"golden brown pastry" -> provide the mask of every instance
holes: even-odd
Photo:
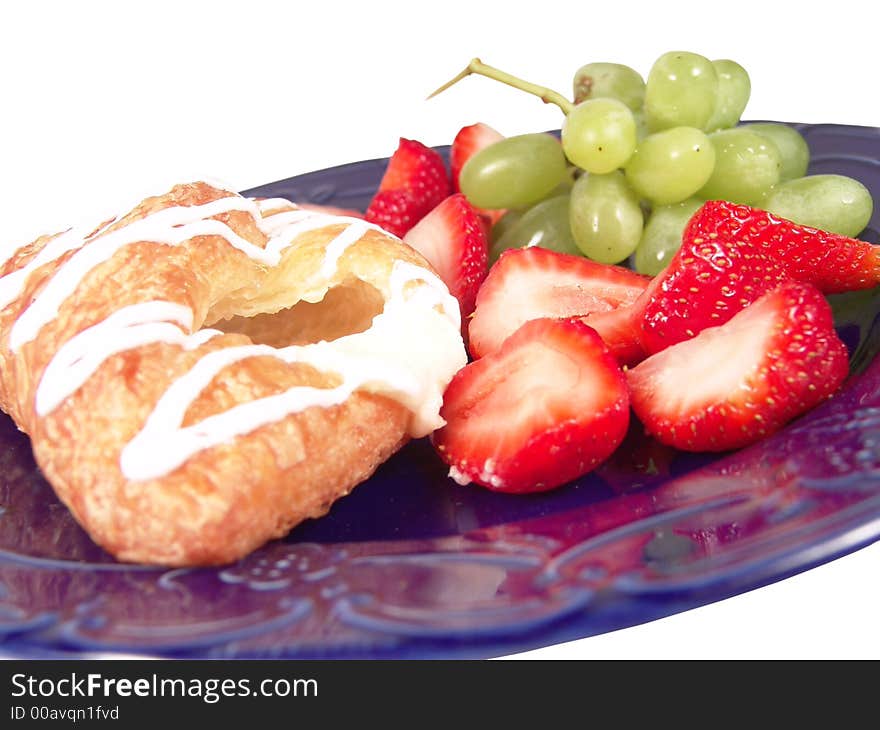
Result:
[[[366,222],[302,209],[280,199],[256,201],[205,183],[193,183],[146,200],[129,213],[86,233],[74,231],[44,237],[11,253],[0,269],[0,404],[30,436],[37,463],[62,500],[95,541],[121,560],[180,566],[224,563],[237,559],[305,519],[324,514],[334,500],[350,491],[411,437],[424,436],[440,425],[439,409],[445,384],[467,360],[459,332],[458,305],[421,256],[398,240]]]

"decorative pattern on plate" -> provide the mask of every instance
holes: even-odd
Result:
[[[2,415],[0,425],[0,651],[14,655],[54,657],[114,653],[211,657],[481,657],[522,650],[632,625],[732,595],[787,576],[866,545],[880,537],[880,362],[873,362],[880,345],[878,291],[833,298],[837,324],[853,355],[853,374],[842,393],[774,437],[740,452],[718,457],[681,454],[645,438],[634,428],[617,454],[597,472],[553,493],[517,498],[453,484],[425,441],[411,443],[322,520],[300,526],[288,537],[222,569],[166,570],[116,563],[91,542],[58,501],[33,464],[28,440]],[[856,177],[880,197],[880,129],[799,124],[814,153],[812,172],[836,171]],[[363,208],[381,176],[386,161],[374,160],[321,171],[264,186],[248,193]],[[864,237],[878,242],[879,210]]]

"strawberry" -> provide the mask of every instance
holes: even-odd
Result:
[[[798,225],[757,209],[721,201],[709,201],[691,218],[684,232],[681,248],[664,271],[659,274],[637,306],[644,311],[642,341],[649,353],[655,353],[670,345],[690,338],[706,328],[722,324],[763,294],[784,281],[797,280],[812,284],[826,293],[865,288],[880,283],[880,249],[868,243]]]
[[[485,229],[479,216],[461,193],[450,196],[437,206],[406,234],[404,241],[423,255],[434,268],[454,296],[458,299],[463,319],[471,314],[474,308],[477,292],[487,273],[488,261],[488,241]]]
[[[411,190],[419,199],[429,200],[431,209],[450,194],[450,185],[445,164],[440,154],[435,150],[415,140],[400,138],[398,147],[390,159],[387,167],[379,186],[379,191],[403,189]]]
[[[444,161],[439,153],[417,141],[401,138],[397,149],[390,159],[376,194],[367,209],[365,216],[367,220],[384,228],[395,235],[402,236],[416,223],[452,192]]]
[[[487,125],[482,123],[478,123],[461,128],[457,134],[450,149],[450,162],[452,182],[455,191],[460,193],[459,180],[460,172],[465,163],[477,152],[493,143],[504,139],[503,135]]]
[[[379,226],[389,233],[401,238],[428,212],[414,197],[408,190],[402,189],[398,190],[389,190],[377,192],[367,209],[365,216],[366,220]]]
[[[593,313],[582,318],[585,323],[596,330],[620,365],[632,366],[644,359],[647,355],[641,340],[641,323],[642,311],[633,304],[622,305],[610,310]]]
[[[763,294],[790,278],[785,271],[767,252],[759,250],[749,242],[732,238],[717,230],[706,230],[703,225],[706,221],[698,210],[685,229],[682,245],[667,267],[654,280],[636,305],[644,308],[642,341],[647,352],[652,354],[693,337],[704,329],[721,325]]]
[[[840,385],[848,373],[848,352],[834,331],[830,306],[815,286],[789,281],[770,291],[721,326],[706,329],[692,339],[676,344],[649,358],[627,373],[633,409],[650,433],[665,444],[687,451],[720,451],[742,447],[772,433],[832,394]]]
[[[791,279],[812,284],[825,294],[870,288],[880,283],[880,247],[865,242],[791,222],[760,209],[719,201],[709,201],[697,213],[695,222],[701,235],[716,233],[729,239],[749,243],[767,254],[783,267]]]
[[[541,317],[564,318],[610,312],[620,307],[632,304],[647,286],[648,278],[621,267],[600,264],[580,256],[559,253],[538,247],[506,250],[490,271],[477,297],[476,310],[469,326],[470,348],[473,357],[482,357],[498,349],[503,341],[527,321]],[[618,338],[635,341],[637,318],[597,321],[596,329],[609,335],[608,346],[616,352]],[[593,324],[588,317],[587,324]]]
[[[476,208],[475,209],[481,217],[487,231],[487,235],[491,234],[492,227],[508,212],[506,209],[490,209]]]
[[[519,493],[543,491],[560,485],[592,470],[612,453],[625,436],[629,420],[628,394],[623,373],[594,330],[580,321],[543,318],[527,322],[494,353],[472,363],[457,373],[445,392],[441,414],[447,425],[433,434],[433,442],[442,459],[450,466],[450,477],[463,484],[472,481],[496,491]]]

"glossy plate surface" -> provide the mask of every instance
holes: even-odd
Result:
[[[880,536],[880,361],[873,361],[880,344],[880,297],[875,291],[834,298],[837,325],[852,354],[853,373],[840,394],[769,440],[721,458],[680,454],[640,437],[635,428],[612,460],[593,474],[552,493],[520,498],[454,485],[425,440],[411,443],[322,519],[298,527],[286,540],[272,543],[236,564],[222,569],[168,570],[118,564],[91,542],[56,498],[34,465],[28,440],[0,413],[0,652],[7,655],[62,657],[112,653],[199,657],[484,657],[515,652],[624,627],[711,602],[791,575],[871,543]],[[810,172],[836,172],[858,178],[880,199],[880,129],[831,125],[800,125],[814,153]],[[385,160],[374,160],[308,174],[247,192],[363,209],[382,175]],[[863,237],[878,243],[879,210]]]

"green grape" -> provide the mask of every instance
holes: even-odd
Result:
[[[715,163],[715,151],[707,135],[698,129],[690,127],[676,127],[649,135],[638,143],[636,150],[627,163],[625,169],[626,179],[635,192],[655,204],[664,205],[679,202],[693,195],[710,179]]]
[[[545,198],[567,175],[566,161],[560,143],[549,134],[535,133],[505,138],[478,151],[463,166],[460,175],[460,188],[470,202],[477,207],[488,209],[497,209],[526,207]]]
[[[782,164],[780,154],[775,144],[764,136],[742,127],[711,133],[709,137],[715,150],[715,165],[711,176],[706,184],[696,194],[703,199],[720,199],[740,204],[759,205],[769,192],[779,181]]]
[[[715,109],[718,84],[717,72],[711,60],[697,54],[685,52],[670,52],[661,56],[654,64],[647,78],[644,106],[649,129],[656,131],[681,126],[688,126],[704,129]]]
[[[561,132],[562,148],[567,158],[574,164],[590,172],[598,174],[608,173],[624,164],[636,147],[636,123],[632,112],[623,102],[608,98],[595,98],[579,103],[567,114]]]
[[[550,193],[545,199],[560,196],[558,195],[569,194],[574,183],[577,174],[579,173],[578,168],[571,166],[567,170],[564,178]]]
[[[865,186],[857,180],[839,175],[824,174],[804,177],[782,183],[771,192],[765,204],[766,210],[794,222],[851,237],[857,236],[867,225],[873,212],[872,196]]]
[[[562,253],[580,255],[580,251],[574,242],[569,221],[569,213],[571,196],[567,193],[546,199],[527,210],[516,222],[505,228],[499,238],[493,242],[490,252],[490,263],[494,263],[503,251],[512,248],[538,246]]]
[[[705,128],[712,131],[734,127],[738,123],[750,97],[751,88],[749,75],[743,67],[732,60],[723,59],[713,61],[718,79],[718,90],[714,111]]]
[[[574,103],[579,103],[587,99],[604,97],[617,99],[625,104],[633,111],[639,110],[643,103],[645,92],[645,83],[640,74],[628,66],[616,63],[596,62],[581,67],[575,74],[573,84]]]
[[[600,263],[614,264],[623,261],[634,251],[641,237],[643,226],[643,216],[637,195],[629,188],[621,171],[615,171],[606,175],[584,174],[575,183],[571,193],[570,223],[575,242],[583,254]]]
[[[520,220],[526,211],[526,209],[512,209],[505,212],[499,220],[492,225],[490,235],[490,244],[493,245],[511,228]]]
[[[659,206],[653,209],[645,225],[642,236],[634,255],[634,267],[639,273],[655,276],[666,266],[678,250],[681,244],[683,230],[693,215],[705,202],[697,198],[691,198],[675,205]]]
[[[636,133],[637,141],[643,139],[651,133],[646,120],[644,111],[643,109],[633,113],[636,125]]]
[[[495,245],[500,238],[522,218],[527,211],[532,209],[527,207],[506,210],[499,220],[492,225],[490,233],[490,245]],[[544,200],[548,200],[560,196],[568,197],[574,183],[574,170],[577,168],[570,168],[562,182],[554,188]],[[539,205],[541,201],[534,205]]]
[[[782,164],[780,175],[780,182],[802,177],[806,174],[810,158],[809,146],[803,136],[796,130],[788,125],[768,122],[769,123],[751,123],[743,126],[768,138],[775,143],[780,153]]]

